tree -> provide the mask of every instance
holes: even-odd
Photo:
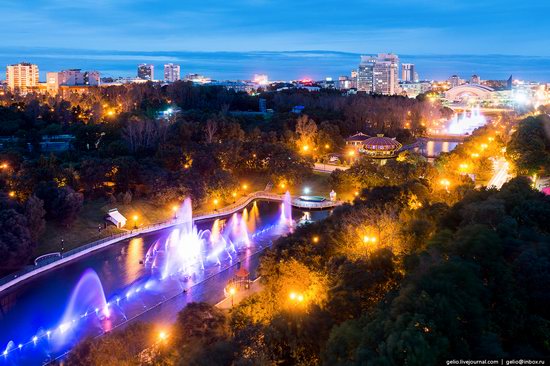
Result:
[[[317,136],[317,126],[315,122],[306,115],[302,115],[297,119],[296,128],[296,136],[297,134],[296,144],[299,151],[307,153],[312,152],[315,147],[315,143]]]
[[[122,331],[107,334],[100,338],[88,338],[78,343],[70,352],[65,363],[69,366],[137,366],[142,364],[138,357],[141,352],[153,345],[152,333],[153,327],[148,324],[138,322],[131,324]]]
[[[44,205],[43,201],[34,195],[26,201],[25,206],[25,214],[30,234],[33,241],[36,242],[44,230],[45,228],[45,219],[46,212],[44,209]]]
[[[515,168],[520,174],[530,174],[539,173],[550,170],[550,140],[549,136],[550,130],[550,117],[543,115],[535,117],[530,117],[520,122],[518,129],[512,136],[506,150],[507,157],[512,161]]]
[[[173,329],[174,336],[173,340],[176,353],[176,358],[180,364],[185,365],[190,364],[192,360],[197,360],[203,348],[217,344],[228,339],[229,335],[229,329],[227,320],[222,311],[206,303],[189,303],[179,314]]]
[[[44,202],[44,208],[47,214],[47,218],[55,220],[64,225],[67,226],[73,222],[82,207],[83,201],[83,194],[76,192],[69,186],[59,187],[53,182],[41,182],[36,189],[36,196]]]
[[[28,262],[32,255],[35,245],[32,239],[28,226],[27,218],[22,214],[12,208],[2,208],[0,211],[0,272],[3,275],[16,270]]]

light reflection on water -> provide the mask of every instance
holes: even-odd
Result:
[[[128,245],[127,249],[126,264],[127,271],[126,274],[127,283],[131,283],[138,279],[141,275],[143,268],[143,264],[139,262],[142,261],[144,257],[144,245],[142,236],[131,240]]]

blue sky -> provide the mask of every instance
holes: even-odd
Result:
[[[142,0],[1,0],[3,28],[2,47],[46,47],[138,51],[251,51],[326,50],[365,53],[384,51],[413,54],[483,54],[487,53],[550,56],[550,29],[547,18],[550,7],[550,2],[546,0],[517,1],[507,0],[362,0],[325,1],[321,0],[172,0],[157,1]]]
[[[315,77],[346,75],[358,64],[360,54],[391,52],[399,54],[403,62],[415,62],[422,78],[444,78],[456,72],[465,78],[475,72],[486,78],[506,78],[512,73],[518,77],[550,81],[550,27],[547,17],[550,12],[550,0],[375,0],[163,0],[0,0],[0,8],[3,15],[0,42],[0,65],[22,61],[37,62],[42,72],[74,67],[97,69],[105,75],[135,76],[135,64],[142,62],[156,63],[160,78],[160,69],[165,62],[181,62],[183,72],[201,72],[216,78],[250,78],[252,72],[266,72],[274,78],[297,78],[307,75]],[[315,53],[290,53],[286,51],[319,51]]]

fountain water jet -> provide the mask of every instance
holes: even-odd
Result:
[[[286,191],[283,198],[283,202],[281,206],[282,207],[281,214],[281,221],[286,224],[290,226],[291,226],[293,222],[292,219],[292,199],[289,191]]]
[[[474,107],[471,111],[469,115],[465,110],[460,116],[456,114],[451,119],[447,128],[447,132],[450,134],[457,135],[471,134],[475,129],[480,127],[486,124],[487,122],[486,118],[481,114],[479,107]]]

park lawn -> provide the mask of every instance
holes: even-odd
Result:
[[[84,201],[82,209],[73,223],[67,227],[61,226],[51,222],[47,222],[45,231],[40,239],[34,254],[35,257],[48,253],[61,251],[61,241],[63,238],[65,251],[73,249],[77,247],[109,236],[113,234],[131,230],[134,225],[133,217],[135,214],[138,218],[137,223],[138,227],[169,220],[172,216],[173,212],[171,207],[159,207],[143,200],[135,200],[131,203],[127,205],[118,202],[113,205],[104,199]],[[103,229],[99,233],[98,226],[103,224],[103,219],[110,208],[117,208],[128,220],[127,225],[125,229],[118,229],[112,225],[108,225],[107,229]]]

